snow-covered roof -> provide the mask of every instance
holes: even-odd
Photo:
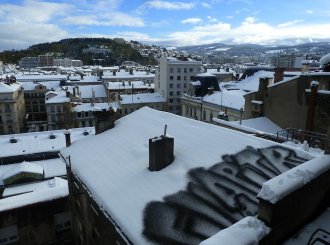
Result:
[[[29,191],[28,193],[12,196],[6,198],[0,199],[0,212],[7,211],[5,210],[10,210],[22,207],[36,203],[45,202],[65,197],[67,197],[69,193],[67,180],[60,178],[56,177],[52,179],[44,181],[40,183],[25,185],[18,186],[17,188],[11,187],[8,191],[5,189],[4,193],[16,194],[23,193]]]
[[[0,82],[0,93],[11,93],[17,91],[20,87],[21,89],[21,84],[19,83],[15,83],[9,84],[9,85],[2,82]]]
[[[266,117],[257,117],[259,118],[255,118],[243,120],[241,126],[257,130],[257,131],[271,134],[275,134],[278,132],[284,130]],[[239,121],[232,121],[228,123],[239,125]]]
[[[45,103],[48,104],[52,104],[65,103],[70,102],[70,98],[67,97],[66,92],[67,91],[61,90],[57,90],[56,92],[52,91],[50,91],[47,93],[46,94],[46,99]],[[56,96],[49,96],[47,95],[52,94]]]
[[[43,169],[44,177],[45,178],[49,178],[58,176],[62,176],[66,175],[66,167],[63,161],[59,158],[53,158],[55,159],[50,159],[38,161],[28,162],[30,163],[39,166]],[[16,170],[21,163],[15,163],[13,164],[0,165],[0,185],[3,185],[3,181],[5,174],[9,171]]]
[[[16,75],[16,80],[19,81],[23,82],[28,81],[45,81],[43,82],[56,81],[67,80],[67,76],[65,75],[52,75],[54,74],[46,75],[42,74],[36,75],[23,74],[21,75]]]
[[[73,111],[78,112],[95,111],[100,111],[104,110],[109,111],[110,108],[117,108],[117,104],[115,103],[92,103],[83,103],[76,105],[73,109]]]
[[[65,136],[62,130],[57,130],[53,131],[48,131],[27,133],[7,135],[0,135],[0,158],[3,157],[22,155],[44,152],[53,152],[58,151],[62,148],[66,146]],[[70,129],[71,133],[71,141],[74,142],[83,138],[87,137],[82,133],[87,129],[91,134],[95,134],[95,130],[94,127],[88,127],[86,128],[76,128]],[[10,143],[10,140],[13,136],[17,141],[17,143]],[[55,135],[55,139],[49,139],[50,134]]]
[[[236,194],[230,195],[221,187],[220,183],[227,186],[227,181],[217,182],[209,171],[219,171],[220,175],[233,171],[224,167],[226,163],[233,167],[238,162],[254,164],[253,166],[258,167],[255,162],[261,157],[268,162],[275,160],[273,154],[274,150],[279,153],[280,157],[275,159],[277,164],[283,159],[294,157],[298,162],[305,161],[300,157],[312,158],[308,153],[285,148],[273,142],[235,131],[168,113],[159,111],[144,107],[116,121],[114,128],[89,138],[89,140],[79,141],[69,147],[62,149],[61,154],[65,158],[70,155],[72,172],[84,183],[95,202],[115,220],[121,231],[127,235],[134,244],[155,244],[145,237],[145,233],[172,235],[177,239],[182,239],[189,244],[196,244],[197,238],[190,237],[172,227],[177,217],[174,206],[178,204],[182,205],[183,210],[189,210],[208,217],[201,220],[202,230],[196,231],[208,237],[220,230],[206,221],[210,219],[225,225],[232,224],[220,215],[221,211],[214,210],[210,205],[221,209],[221,205],[207,194],[215,186],[215,182],[219,183],[218,198],[234,209],[238,204],[232,199]],[[174,160],[170,165],[158,172],[149,172],[148,167],[149,148],[148,140],[163,133],[164,125],[167,125],[167,134],[174,138]],[[233,211],[227,213],[235,220],[241,216]],[[190,195],[185,191],[187,185],[198,196]],[[266,155],[256,156],[264,150]],[[221,162],[221,156],[229,162]],[[202,172],[209,177],[201,177]],[[252,186],[244,181],[245,186]],[[209,199],[205,204],[203,198]],[[252,179],[260,178],[254,175]],[[232,189],[238,190],[230,184]],[[159,205],[159,209],[152,209]],[[152,217],[156,219],[152,224]],[[247,147],[253,145],[253,149]],[[190,183],[189,178],[193,178]],[[279,147],[275,149],[270,147]]]
[[[121,82],[109,82],[108,85],[108,89],[111,90],[117,90],[128,89],[132,89],[132,87],[135,89],[149,89],[154,88],[154,84],[151,84],[145,83],[141,81],[133,81],[131,82],[125,81]]]
[[[36,174],[43,175],[43,167],[37,164],[30,162],[25,162],[24,160],[24,162],[17,164],[16,164],[9,169],[5,172],[4,172],[2,176],[2,180],[4,180],[9,178],[20,173],[26,172],[24,173],[32,173]]]
[[[215,75],[208,72],[204,72],[206,73],[200,73],[195,75],[195,77],[215,77]]]
[[[159,94],[161,93],[137,93],[139,94],[127,95],[120,95],[121,99],[120,103],[123,104],[131,104],[148,103],[159,103],[166,102],[166,100]]]
[[[89,99],[93,98],[93,92],[95,96],[95,98],[106,98],[107,96],[107,94],[104,86],[102,85],[85,85],[83,86],[78,86],[79,90],[79,91],[81,94],[81,98],[84,99]],[[73,86],[69,86],[68,89],[71,93],[72,95],[73,93],[73,92],[74,87],[76,91],[76,95],[78,93],[78,89]]]
[[[232,108],[236,110],[241,110],[239,109],[244,108],[245,101],[244,96],[237,93],[238,92],[234,90],[230,91],[224,90],[220,92],[216,91],[212,93],[214,94],[209,95],[205,95],[203,101],[206,102],[218,105],[221,105],[225,107]]]
[[[154,78],[155,76],[155,74],[146,72],[147,71],[138,71],[134,70],[132,75],[130,72],[123,70],[115,72],[117,73],[115,74],[117,75],[113,75],[113,72],[104,72],[102,78],[103,79],[124,79],[141,78]]]
[[[259,87],[259,84],[260,78],[267,77],[273,77],[274,72],[266,71],[262,70],[257,72],[252,76],[248,77],[241,81],[237,83],[236,82],[236,87],[242,90],[253,91],[257,91]]]

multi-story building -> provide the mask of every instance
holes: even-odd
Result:
[[[21,84],[17,82],[15,78],[10,78],[8,77],[5,82],[0,81],[0,134],[10,134],[23,132],[25,114],[25,110],[24,93]]]
[[[189,84],[193,76],[201,72],[201,68],[202,64],[200,61],[182,61],[175,58],[171,58],[161,57],[159,60],[158,69],[156,69],[155,82],[155,91],[159,93],[164,97],[168,104],[168,111],[177,114],[181,114],[181,98],[182,94],[187,92]]]
[[[28,69],[35,68],[41,65],[40,64],[38,57],[24,57],[19,61],[19,65],[20,69]]]
[[[33,131],[43,131],[47,129],[47,115],[45,103],[45,95],[48,91],[46,86],[42,84],[36,83],[38,82],[32,83],[26,82],[22,84],[24,91],[25,107],[27,115],[26,117],[27,121],[26,120],[28,130]]]
[[[38,57],[40,66],[53,66],[53,58],[52,54],[46,54],[44,55],[39,55]]]
[[[272,66],[277,67],[285,68],[288,69],[301,69],[302,65],[302,61],[306,59],[305,58],[304,56],[300,56],[293,54],[285,54],[287,55],[282,55],[276,56],[271,58],[271,62]]]

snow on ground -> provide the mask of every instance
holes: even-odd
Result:
[[[165,226],[151,225],[145,228],[143,222],[145,209],[152,210],[152,206],[169,207],[172,202],[188,205],[190,210],[202,208],[205,215],[210,217],[221,214],[214,212],[213,208],[205,207],[205,203],[196,204],[195,195],[184,195],[187,184],[188,172],[193,169],[195,170],[189,174],[193,178],[199,178],[199,174],[212,175],[212,171],[228,172],[235,171],[224,166],[232,161],[238,163],[245,163],[250,160],[254,165],[260,157],[265,160],[264,154],[268,155],[270,161],[278,162],[289,157],[294,157],[293,163],[307,161],[300,157],[312,158],[307,152],[288,150],[272,142],[242,133],[213,125],[144,107],[143,108],[116,121],[115,127],[101,134],[90,137],[88,141],[79,141],[67,148],[60,150],[64,158],[70,156],[74,174],[79,177],[87,187],[98,205],[103,207],[117,223],[122,231],[136,244],[154,244],[143,235],[144,228],[148,231],[166,235],[175,236],[180,234]],[[175,159],[173,163],[159,172],[149,172],[148,167],[149,152],[148,139],[162,134],[166,123],[167,131],[174,139],[174,151]],[[156,222],[171,222],[175,217],[172,211],[163,213],[155,212],[146,214],[155,215]],[[195,224],[205,236],[213,235],[218,229],[202,222]],[[222,199],[235,211],[234,194]],[[210,188],[214,185],[213,178],[202,178],[204,188]],[[263,177],[252,171],[251,181],[262,181]],[[197,239],[188,236],[184,238],[192,244],[196,244]],[[224,225],[232,224],[231,219],[221,218]],[[251,201],[246,201],[247,207],[258,205]],[[247,181],[246,185],[256,191],[251,182]],[[260,153],[255,148],[264,148]],[[225,218],[232,216],[229,212]],[[275,145],[277,148],[267,148]],[[180,196],[172,193],[182,193]],[[221,156],[225,162],[221,163]],[[227,154],[239,154],[232,156]],[[221,212],[227,212],[225,208]],[[252,145],[254,148],[247,148]],[[236,166],[230,163],[231,167]],[[211,197],[209,202],[213,202]]]

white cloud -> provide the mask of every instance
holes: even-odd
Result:
[[[277,27],[281,28],[284,27],[292,26],[298,23],[303,22],[303,20],[295,20],[291,21],[277,25]]]
[[[110,12],[106,14],[92,15],[84,15],[80,16],[76,15],[76,16],[73,15],[63,19],[62,20],[61,22],[68,25],[72,25],[101,26],[121,26],[140,27],[145,25],[143,19],[136,17],[120,12]]]
[[[314,14],[316,12],[312,10],[306,10],[306,13],[309,14]]]
[[[147,1],[140,6],[139,6],[135,12],[138,14],[143,14],[146,10],[150,9],[165,10],[188,10],[192,9],[195,5],[194,3],[190,3],[174,1],[153,0],[148,0],[150,1]]]
[[[187,18],[189,19],[182,20],[181,23],[186,24],[196,24],[202,21],[200,18]]]
[[[211,4],[204,2],[201,3],[202,7],[210,9],[212,8]]]
[[[207,16],[207,18],[210,23],[214,23],[218,21],[217,19],[210,16]]]
[[[221,22],[197,26],[187,31],[173,32],[168,35],[168,42],[172,45],[193,45],[220,42],[236,44],[250,43],[261,44],[269,44],[286,39],[299,40],[307,40],[312,38],[323,39],[330,39],[330,33],[323,31],[330,29],[330,24],[321,24],[299,25],[298,22],[295,26],[290,25],[279,27],[270,25],[266,23],[259,22],[254,18],[248,17],[239,25],[235,27],[230,25],[231,24]]]

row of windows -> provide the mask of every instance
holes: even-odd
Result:
[[[187,76],[176,76],[176,80],[181,81],[182,80],[187,81]],[[174,76],[169,76],[169,80],[174,80]],[[193,76],[190,76],[190,80],[194,79],[193,78]]]
[[[24,96],[25,94],[25,98],[44,98],[45,96],[45,94],[43,93],[25,93]]]
[[[187,73],[189,70],[189,72],[193,72],[194,70],[194,68],[184,68],[178,67],[180,68],[176,68],[176,72],[179,73],[181,73],[183,71],[185,73]],[[170,73],[174,73],[174,68],[170,68]],[[196,73],[197,72],[200,71],[200,68],[195,68]]]
[[[170,89],[171,88],[174,88],[174,84],[170,83],[172,84],[169,84]],[[179,82],[176,87],[179,88],[181,88],[181,84]],[[183,88],[186,88],[187,86],[187,85],[185,82],[183,85]]]
[[[171,90],[169,93],[169,96],[173,96],[174,94],[173,90],[172,92]],[[176,94],[178,96],[182,95],[181,94],[181,91],[177,91]],[[186,91],[183,91],[183,93],[186,93]]]

